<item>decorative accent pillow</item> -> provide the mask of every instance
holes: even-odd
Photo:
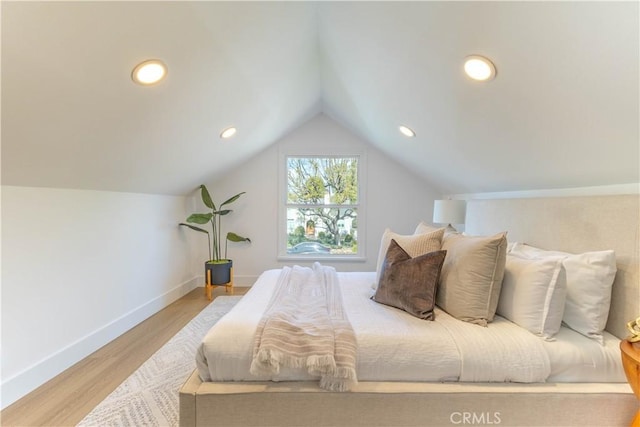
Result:
[[[401,309],[416,317],[427,320],[433,320],[436,292],[442,265],[445,259],[446,251],[435,251],[413,258],[392,239],[387,251],[382,267],[381,276],[376,292],[372,298],[376,302]]]
[[[511,254],[507,254],[503,281],[496,313],[537,335],[549,340],[559,331],[562,321],[567,291],[565,270],[560,259],[555,258],[533,259],[525,259]]]
[[[603,346],[604,342],[602,333],[606,327],[611,301],[611,292],[617,269],[615,252],[611,250],[588,252],[580,254],[573,254],[557,251],[548,251],[518,242],[513,248],[511,253],[520,257],[535,259],[550,257],[561,260],[566,271],[567,293],[563,317],[563,321],[567,326],[585,336],[594,339]]]
[[[436,303],[444,310],[453,316],[461,320],[485,326],[493,320],[497,306],[503,278],[506,259],[506,248],[507,244],[506,233],[502,233],[492,236],[470,236],[459,234],[450,234],[444,238],[442,249],[447,251],[447,256],[443,265],[440,280]]]
[[[437,230],[443,227],[437,227],[429,225],[421,221],[417,226],[414,232],[414,235],[419,234],[429,233]],[[455,234],[459,232],[449,224],[447,227],[444,227],[444,236],[451,234]]]
[[[392,239],[396,240],[396,243],[400,246],[412,257],[413,257],[440,250],[444,233],[444,227],[428,233],[413,235],[401,235],[393,232],[389,229],[386,229],[382,236],[377,263],[377,272],[374,287],[378,284],[380,280],[382,267],[387,250]]]
[[[419,234],[423,234],[430,233],[436,231],[437,231],[443,227],[436,227],[429,225],[424,222],[420,222],[416,227],[416,228],[413,234],[415,235]]]

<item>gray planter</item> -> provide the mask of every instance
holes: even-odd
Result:
[[[232,260],[223,260],[227,262],[221,263],[215,263],[205,262],[205,284],[207,280],[208,272],[211,271],[211,285],[224,285],[231,282],[231,274]]]

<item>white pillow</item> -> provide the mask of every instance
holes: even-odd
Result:
[[[565,271],[561,259],[552,257],[537,259],[526,259],[507,253],[503,282],[496,313],[537,335],[549,340],[559,331],[562,322],[567,291]]]
[[[615,252],[611,250],[588,252],[580,254],[573,254],[557,251],[547,251],[526,244],[518,243],[513,248],[510,254],[532,259],[548,257],[560,258],[566,271],[567,293],[563,321],[567,326],[585,336],[603,344],[603,332],[607,322],[611,300],[611,290],[617,269]]]
[[[380,274],[387,250],[392,239],[396,241],[400,247],[404,250],[413,258],[430,252],[439,251],[441,248],[444,231],[444,227],[428,233],[409,235],[401,235],[393,232],[389,229],[386,229],[382,236],[377,263],[376,276],[374,287],[377,287],[380,278]]]

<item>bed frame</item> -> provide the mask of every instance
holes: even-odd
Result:
[[[437,383],[363,382],[350,392],[338,393],[319,389],[316,382],[204,383],[195,371],[180,390],[180,426],[442,426],[453,425],[562,426],[629,426],[638,408],[638,403],[628,384],[588,384]],[[639,256],[640,234],[640,197],[636,195],[485,200],[470,200],[467,205],[466,231],[470,234],[485,235],[507,230],[509,240],[524,242],[543,248],[577,253],[594,250],[615,249],[618,269],[612,292],[612,303],[606,330],[620,338],[626,337],[625,323],[640,316],[640,277]]]

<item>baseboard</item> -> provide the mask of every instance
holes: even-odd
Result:
[[[81,338],[51,355],[3,381],[1,385],[0,408],[3,409],[37,388],[108,343],[121,335],[197,287],[201,282],[201,278],[193,278],[175,287],[167,292],[132,310],[93,332]]]
[[[255,283],[259,276],[251,275],[236,275],[234,278],[234,284],[239,287],[250,287]]]
[[[259,276],[253,275],[234,275],[234,286],[239,287],[250,287],[254,284],[258,277]],[[200,275],[197,279],[198,286],[202,287],[204,282],[205,282],[204,275]]]

